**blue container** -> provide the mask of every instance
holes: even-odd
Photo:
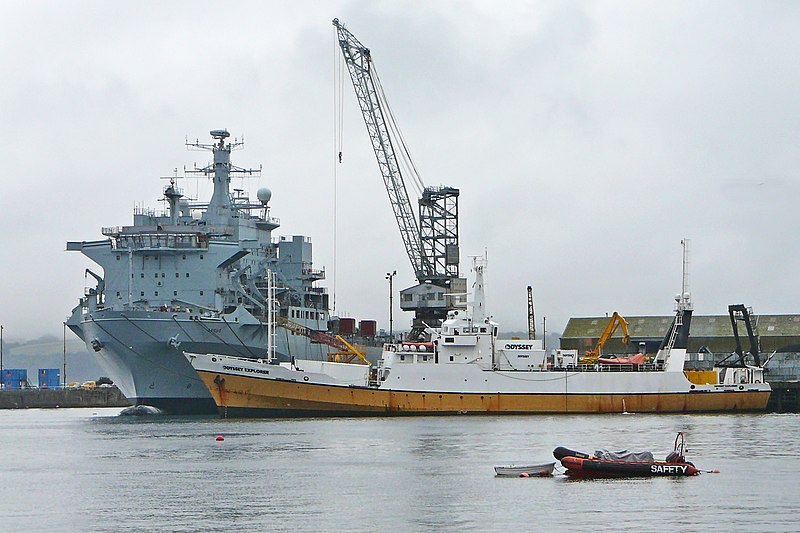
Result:
[[[27,387],[27,369],[4,369],[2,375],[2,380],[4,388],[9,389],[19,389]]]
[[[60,369],[57,368],[53,369],[39,369],[39,388],[58,388],[61,386],[60,375]]]

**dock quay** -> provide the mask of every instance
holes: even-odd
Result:
[[[132,405],[116,386],[106,388],[56,388],[48,389],[44,388],[8,389],[0,390],[0,409],[52,408],[103,407],[126,407]]]
[[[772,392],[767,407],[767,412],[789,412],[793,413],[800,412],[800,381],[794,380],[792,381],[770,381]]]

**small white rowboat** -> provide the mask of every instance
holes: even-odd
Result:
[[[553,474],[555,462],[534,465],[514,466],[516,465],[504,466],[494,466],[495,472],[498,477],[537,477],[550,476]]]

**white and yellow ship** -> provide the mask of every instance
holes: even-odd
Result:
[[[658,413],[719,412],[757,411],[765,409],[772,389],[764,380],[764,368],[744,364],[702,372],[683,371],[692,310],[688,295],[680,295],[676,317],[655,358],[643,365],[605,364],[581,365],[574,353],[548,358],[539,340],[498,340],[498,325],[486,315],[483,285],[484,264],[476,264],[475,298],[471,312],[452,311],[440,329],[431,332],[431,342],[386,344],[378,365],[301,360],[281,364],[212,354],[185,354],[208,388],[223,416],[319,416],[571,413],[653,412]]]

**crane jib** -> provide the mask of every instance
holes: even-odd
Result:
[[[379,82],[374,78],[370,67],[371,59],[369,49],[364,46],[334,18],[333,24],[337,27],[339,45],[342,51],[378,163],[405,248],[415,274],[419,277],[429,276],[434,273],[431,263],[425,255],[420,240],[420,232],[401,172],[381,100],[382,91],[379,90]]]

